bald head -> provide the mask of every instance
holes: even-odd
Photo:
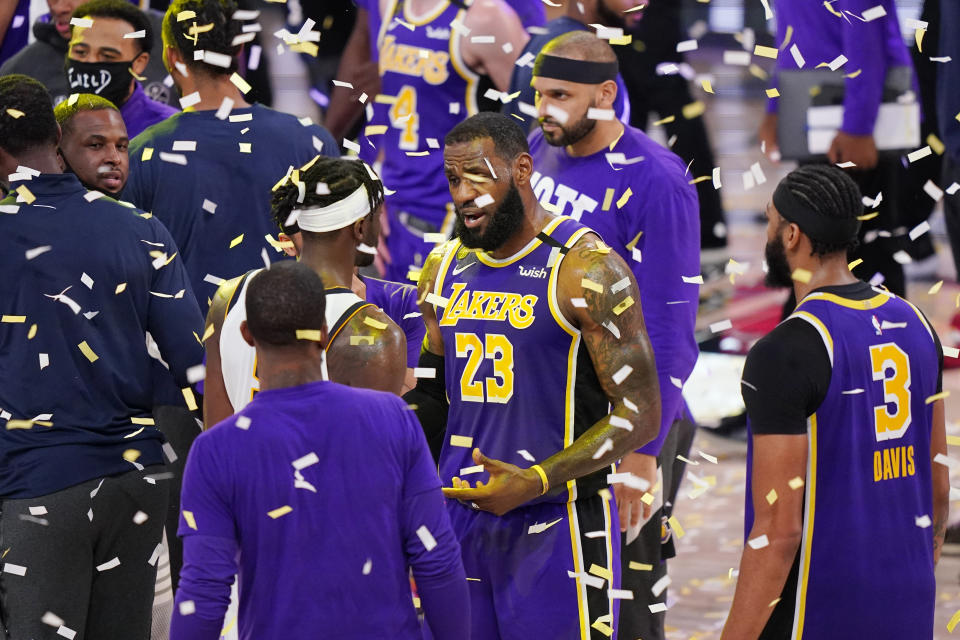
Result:
[[[608,42],[597,37],[594,33],[587,31],[573,31],[561,35],[550,41],[543,49],[541,53],[548,55],[575,60],[608,63],[617,63],[617,57]]]

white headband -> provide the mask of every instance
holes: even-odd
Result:
[[[294,221],[301,230],[322,233],[341,229],[365,217],[371,211],[368,193],[362,184],[358,189],[345,198],[327,206],[307,209],[299,209],[293,210],[286,223],[289,227]]]

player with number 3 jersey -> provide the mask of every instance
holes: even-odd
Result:
[[[746,521],[747,539],[732,609],[724,630],[723,639],[928,638],[933,636],[936,567],[947,521],[949,486],[947,469],[937,458],[946,452],[940,342],[924,315],[906,300],[856,279],[847,265],[847,251],[855,245],[862,205],[858,186],[843,171],[828,165],[807,165],[792,172],[779,184],[767,209],[767,283],[776,286],[793,286],[799,303],[793,314],[753,347],[745,365],[741,386],[750,424]]]

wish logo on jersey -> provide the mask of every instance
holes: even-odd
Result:
[[[445,313],[439,322],[440,326],[455,326],[459,320],[476,320],[509,321],[514,328],[525,329],[534,322],[534,308],[539,297],[535,295],[524,295],[517,293],[477,291],[466,291],[466,283],[453,283],[452,292]]]
[[[448,70],[449,54],[443,51],[436,51],[419,47],[402,44],[397,44],[395,35],[386,35],[380,50],[380,74],[390,71],[406,75],[423,78],[427,83],[436,86],[440,85],[447,81],[449,74]]]

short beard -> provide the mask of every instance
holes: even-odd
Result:
[[[471,249],[480,249],[488,252],[497,250],[501,247],[521,228],[524,218],[524,205],[518,189],[511,178],[510,187],[505,197],[490,218],[485,231],[481,233],[477,230],[468,228],[464,224],[462,216],[458,213],[456,219],[454,233],[464,246]]]
[[[765,285],[771,288],[792,287],[793,283],[792,272],[786,257],[784,244],[779,234],[774,241],[768,241],[765,247],[765,258],[767,265],[767,272],[764,279]]]
[[[544,132],[544,137],[549,145],[559,147],[564,147],[575,144],[591,133],[596,125],[596,120],[588,118],[585,113],[582,118],[567,127],[558,123],[557,124],[561,132],[553,139]],[[590,106],[595,107],[595,103]]]
[[[626,21],[621,14],[616,13],[605,6],[603,0],[597,0],[597,5],[596,9],[599,23],[608,27],[613,27],[626,28],[627,24]]]

